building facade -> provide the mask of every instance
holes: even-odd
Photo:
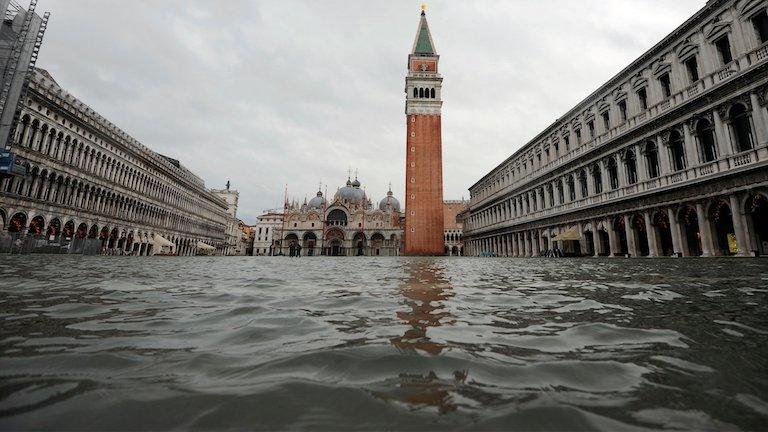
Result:
[[[408,71],[405,90],[406,94],[406,188],[405,243],[404,254],[409,255],[440,255],[444,254],[443,235],[444,224],[443,219],[442,146],[441,141],[441,94],[442,78],[438,72],[438,57],[429,29],[424,10],[422,10],[416,37],[411,53],[408,58]]]
[[[322,192],[318,191],[315,197],[301,205],[295,202],[286,205],[283,222],[278,231],[280,241],[275,243],[273,254],[290,255],[298,250],[302,256],[393,256],[400,255],[402,251],[402,215],[399,202],[390,191],[377,205],[372,204],[356,177],[354,181],[348,178],[345,186],[338,189],[332,200],[328,202]]]
[[[470,187],[470,209],[464,235],[470,255],[535,256],[553,248],[574,255],[639,256],[768,255],[768,79],[768,3],[757,0],[712,0],[678,28]]]
[[[271,256],[275,250],[275,245],[280,239],[279,235],[283,224],[283,209],[274,209],[265,211],[256,218],[256,223],[253,227],[253,233],[254,237],[253,246],[253,256]]]
[[[444,254],[450,256],[460,256],[464,255],[463,229],[463,214],[467,209],[468,203],[463,200],[446,200],[443,202],[444,224]]]
[[[8,148],[25,160],[26,175],[3,179],[0,183],[0,250],[119,254],[152,255],[162,248],[178,255],[195,255],[199,244],[218,246],[223,242],[226,216],[226,204],[206,189],[203,181],[176,160],[154,152],[131,137],[59,86],[45,70],[36,69],[24,100],[20,119]]]
[[[224,242],[222,246],[221,254],[226,256],[237,255],[245,255],[245,251],[246,247],[242,245],[242,235],[241,222],[237,217],[237,213],[239,198],[239,192],[230,188],[230,182],[228,181],[224,189],[211,189],[211,192],[222,199],[226,203],[227,213]]]

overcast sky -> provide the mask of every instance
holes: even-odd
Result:
[[[239,217],[250,223],[264,209],[281,206],[286,183],[290,196],[299,200],[313,196],[321,180],[332,194],[346,181],[347,169],[358,170],[361,183],[376,202],[384,196],[390,181],[397,198],[404,196],[404,76],[420,13],[420,1],[307,1],[39,0],[38,9],[52,12],[38,64],[49,71],[61,86],[153,150],[176,158],[206,181],[207,187],[223,187],[228,179],[240,193]],[[443,82],[443,164],[446,200],[469,196],[466,188],[701,8],[706,0],[474,1],[429,1],[427,16],[441,63]]]

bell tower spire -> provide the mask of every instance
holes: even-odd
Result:
[[[407,129],[406,168],[406,203],[405,244],[404,251],[406,255],[444,255],[444,231],[442,163],[441,122],[442,101],[441,96],[442,78],[438,72],[439,59],[426,17],[425,5],[423,5],[413,46],[408,58],[408,70],[405,81],[406,103],[405,109]]]

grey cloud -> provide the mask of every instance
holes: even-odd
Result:
[[[221,187],[228,179],[241,191],[239,217],[251,222],[261,210],[281,204],[285,183],[296,200],[313,195],[321,179],[331,193],[345,181],[348,167],[357,168],[369,194],[378,201],[391,181],[396,195],[403,196],[405,122],[403,92],[406,61],[417,27],[419,2],[399,0],[383,2],[319,1],[202,1],[40,0],[39,7],[53,12],[38,65],[48,69],[62,86],[151,148],[177,158],[205,179],[208,187]],[[432,1],[427,14],[441,60],[444,83],[443,133],[445,198],[461,198],[467,187],[705,4],[703,0],[667,1],[504,1],[462,2]]]

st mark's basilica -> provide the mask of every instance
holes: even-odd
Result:
[[[282,241],[275,244],[281,254],[309,256],[321,255],[336,256],[356,256],[360,255],[381,256],[392,256],[399,255],[402,240],[404,215],[401,211],[400,203],[390,189],[385,197],[375,205],[367,195],[359,180],[348,177],[346,184],[337,190],[330,202],[319,189],[313,198],[300,204],[296,201],[286,202],[281,234]]]

